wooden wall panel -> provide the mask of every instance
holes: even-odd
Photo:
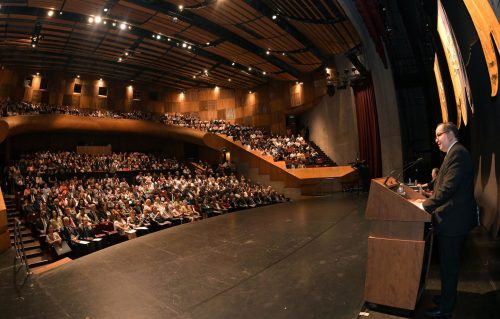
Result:
[[[68,76],[62,73],[42,74],[49,79],[49,103],[67,105],[84,109],[107,109],[128,112],[132,110],[150,111],[157,113],[197,113],[202,120],[225,119],[233,123],[238,123],[268,128],[279,134],[286,134],[285,115],[295,108],[311,104],[318,95],[324,94],[324,79],[319,77],[306,82],[302,85],[283,81],[271,81],[266,85],[251,91],[230,89],[226,88],[195,88],[182,93],[177,90],[133,84],[133,89],[130,89],[131,83],[103,79],[102,82],[95,78]],[[30,75],[27,71],[0,69],[0,100],[8,96],[16,100],[22,99],[26,101],[35,103],[41,100],[39,89],[40,77],[35,77],[31,87],[24,87],[24,78]],[[106,98],[97,96],[99,86],[104,86],[108,88],[108,94]],[[141,94],[140,101],[132,100],[132,90],[139,90]],[[75,82],[81,84],[82,88],[81,94],[73,94]],[[150,92],[155,92],[159,99],[154,101],[149,100]]]

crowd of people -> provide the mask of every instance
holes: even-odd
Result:
[[[335,166],[334,162],[325,155],[314,145],[299,135],[279,136],[257,128],[230,123],[224,120],[202,120],[194,114],[157,114],[137,111],[125,113],[106,110],[80,110],[74,107],[49,105],[45,104],[35,104],[24,102],[17,102],[5,101],[0,104],[1,115],[6,116],[32,114],[62,114],[97,117],[119,118],[154,121],[170,125],[174,125],[196,129],[216,134],[223,134],[231,138],[235,141],[239,141],[248,148],[260,151],[262,155],[271,155],[275,161],[285,161],[288,168],[300,168],[322,166]]]
[[[204,162],[190,168],[185,164],[172,159],[167,159],[170,164],[168,171],[149,171],[142,168],[129,180],[113,175],[102,178],[87,176],[65,180],[51,180],[49,171],[42,176],[48,180],[38,183],[33,178],[24,178],[27,182],[22,191],[22,214],[36,233],[44,237],[47,243],[56,247],[66,242],[74,255],[89,252],[89,247],[99,247],[93,241],[101,241],[103,225],[108,225],[124,239],[130,238],[166,227],[228,212],[287,201],[284,195],[277,193],[274,189],[257,184],[236,174],[222,165],[213,168]],[[65,160],[74,158],[73,156],[56,159],[58,153],[43,152],[63,165]],[[103,157],[96,156],[92,161],[97,163],[97,168],[102,166]],[[36,171],[26,171],[27,177]],[[141,154],[150,158],[150,154]]]
[[[35,152],[23,154],[12,170],[13,175],[20,174],[26,176],[34,173],[41,174],[57,174],[95,172],[107,172],[112,173],[118,171],[157,170],[177,169],[180,165],[175,159],[169,158],[159,154],[149,154],[138,152],[128,152],[95,155],[87,154],[83,154],[67,151],[52,152],[48,151]]]

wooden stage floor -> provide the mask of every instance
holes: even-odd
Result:
[[[367,224],[364,218],[364,197],[340,195],[303,200],[232,213],[168,229],[113,246],[73,261],[39,275],[33,275],[22,291],[23,300],[17,300],[12,281],[12,251],[0,255],[0,307],[3,318],[266,318],[355,318],[362,305],[365,267]]]

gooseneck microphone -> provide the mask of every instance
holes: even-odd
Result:
[[[398,181],[402,174],[415,165],[423,160],[423,157],[419,157],[419,158],[407,164],[400,169],[396,169],[391,171],[384,181],[384,185],[387,185],[387,182],[391,176],[392,178],[394,173],[395,174],[398,171],[400,171],[398,175],[394,178]]]

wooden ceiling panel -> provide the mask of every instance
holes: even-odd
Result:
[[[66,0],[62,9],[63,13],[65,11],[93,16],[99,15],[104,11],[102,11],[105,6],[106,1],[98,0]]]
[[[80,70],[87,62],[90,73],[106,72],[112,75],[114,70],[120,78],[135,78],[146,82],[155,78],[155,72],[162,77],[162,83],[170,83],[177,88],[181,84],[174,82],[176,77],[186,85],[223,85],[242,88],[264,83],[272,78],[280,80],[296,80],[301,74],[310,72],[320,67],[333,54],[343,53],[360,43],[359,37],[336,0],[262,0],[255,2],[245,0],[217,1],[195,0],[28,0],[24,2],[3,4],[0,16],[0,48],[5,51],[11,48],[24,55],[24,60],[38,66],[46,58],[50,66],[62,64],[67,70]],[[88,16],[102,15],[104,19],[130,23],[131,27],[124,30],[110,25],[88,23]],[[36,29],[35,22],[40,23],[42,37],[35,49],[31,48],[31,38]],[[60,10],[62,5],[63,14],[50,17],[43,13],[47,9]],[[271,20],[272,12],[280,12],[280,20]],[[183,40],[193,47],[190,51],[181,47]],[[179,4],[184,4],[184,11],[176,9]],[[201,76],[205,69],[209,70],[209,76]],[[158,33],[166,36],[159,40],[155,38]],[[108,5],[111,11],[104,13],[103,8]],[[269,49],[273,52],[268,56],[265,52]],[[0,52],[0,57],[5,58],[6,54]],[[173,40],[168,43],[167,36]]]
[[[27,5],[31,7],[45,8],[48,9],[59,10],[64,1],[65,0],[27,0]]]
[[[156,11],[125,1],[121,0],[119,2],[111,7],[108,15],[112,17],[118,17],[122,18],[126,21],[132,23],[141,25],[146,22],[150,19],[155,15],[156,15]]]

